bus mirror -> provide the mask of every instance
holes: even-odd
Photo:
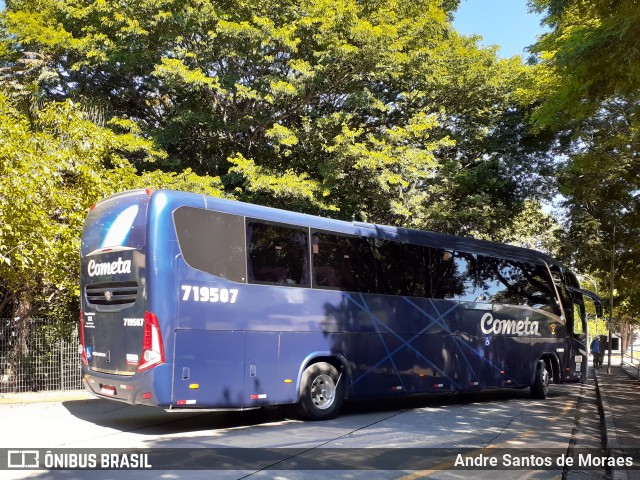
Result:
[[[601,303],[597,301],[594,301],[595,306],[596,310],[596,314],[598,317],[602,317],[603,315],[603,307]]]
[[[567,286],[567,290],[571,292],[577,293],[592,300],[595,306],[596,310],[596,315],[602,318],[603,314],[603,303],[601,298],[596,294],[587,290]]]

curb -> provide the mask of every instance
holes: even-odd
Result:
[[[610,406],[606,392],[601,391],[598,379],[597,370],[593,368],[596,388],[597,403],[601,414],[601,424],[603,427],[603,441],[607,452],[620,448],[617,438],[617,435]],[[627,469],[619,469],[612,467],[611,470],[613,480],[629,480]]]
[[[85,390],[72,390],[68,391],[57,391],[35,392],[0,394],[0,405],[15,405],[37,403],[48,403],[70,401],[86,400],[94,398],[92,394]]]

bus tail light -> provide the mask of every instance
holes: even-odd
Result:
[[[86,353],[85,341],[84,334],[84,327],[83,314],[81,310],[79,320],[79,335],[80,339],[79,352],[81,357],[81,361],[83,364],[88,366],[88,361]]]
[[[145,311],[144,323],[142,355],[137,371],[144,371],[164,363],[165,361],[165,356],[161,333],[158,319],[156,315]]]

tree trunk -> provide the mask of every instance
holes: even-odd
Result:
[[[626,316],[621,316],[619,326],[620,333],[621,349],[621,353],[626,353],[632,340],[632,331],[630,317]]]
[[[15,305],[14,315],[10,322],[10,331],[13,333],[10,341],[10,349],[8,353],[9,369],[7,373],[11,390],[15,392],[18,391],[33,390],[32,374],[28,360],[30,350],[29,345],[32,327],[32,308],[29,300],[18,296]]]

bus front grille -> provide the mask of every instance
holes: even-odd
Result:
[[[137,299],[139,287],[136,281],[129,281],[125,282],[112,282],[86,285],[85,291],[87,302],[94,305],[116,305],[123,306],[133,305]]]

